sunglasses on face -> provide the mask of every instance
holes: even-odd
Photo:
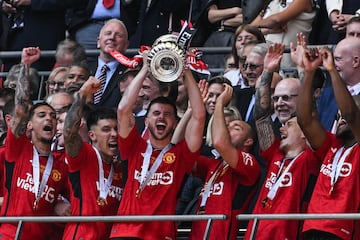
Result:
[[[280,98],[284,101],[287,102],[293,98],[294,97],[299,96],[296,94],[291,94],[293,95],[289,95],[273,96],[272,98],[274,102],[277,102]]]
[[[262,64],[256,65],[258,64],[254,64],[247,63],[243,64],[244,71],[245,70],[249,67],[250,70],[253,71],[257,69],[257,68],[262,66]]]

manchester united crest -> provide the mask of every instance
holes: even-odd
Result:
[[[172,164],[175,160],[176,157],[174,153],[173,153],[167,152],[169,153],[165,153],[162,160],[164,160],[162,161],[168,164]]]

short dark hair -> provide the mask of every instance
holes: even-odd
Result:
[[[146,117],[147,117],[150,109],[151,109],[152,105],[157,104],[155,103],[170,105],[173,109],[175,117],[177,120],[179,119],[177,115],[177,109],[175,103],[175,102],[170,99],[166,97],[161,96],[156,98],[151,101],[148,107],[148,109],[146,113]]]
[[[91,127],[97,125],[98,121],[104,119],[112,119],[117,120],[117,115],[115,111],[111,108],[104,107],[102,108],[97,108],[89,112],[89,114],[85,117],[88,130],[89,129],[91,129]]]
[[[352,23],[360,23],[360,16],[355,16],[351,18],[350,18],[347,24],[347,26],[351,24]]]
[[[54,108],[51,105],[44,101],[39,101],[41,102],[38,102],[31,106],[31,107],[29,111],[29,118],[30,120],[33,116],[36,109],[42,106],[46,106],[50,108],[55,112],[56,112]]]

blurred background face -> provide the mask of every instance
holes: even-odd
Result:
[[[67,75],[67,73],[66,71],[62,71],[57,74],[56,74],[54,78],[50,80],[50,78],[47,82],[48,87],[48,91],[49,95],[55,93],[63,91],[65,91],[65,79]]]
[[[214,113],[215,108],[215,104],[218,97],[224,90],[223,84],[218,83],[214,83],[210,85],[208,89],[208,98],[205,104],[205,107],[208,114],[211,115]]]
[[[244,77],[245,77],[247,81],[249,86],[254,87],[255,87],[256,81],[261,74],[262,74],[263,68],[263,57],[256,53],[250,52],[247,57],[244,65],[243,66]]]
[[[299,87],[299,83],[294,79],[283,79],[277,84],[273,95],[274,107],[275,112],[280,122],[284,124],[287,121],[293,116],[295,115],[296,109],[296,100],[298,95]]]
[[[149,104],[150,104],[151,100],[157,97],[161,96],[160,89],[159,91],[159,86],[156,82],[152,80],[148,77],[146,77],[146,78],[144,81],[141,89],[138,96],[143,99],[143,108],[146,109],[147,109]]]
[[[235,48],[236,46],[238,56],[240,56],[241,52],[241,50],[245,44],[246,43],[253,40],[257,40],[256,36],[244,30],[237,36],[237,37],[235,41]]]
[[[84,83],[88,78],[89,76],[89,72],[85,69],[83,67],[77,66],[72,66],[71,68],[70,66],[69,72],[68,72],[64,83],[66,88],[72,84],[80,83]]]
[[[353,22],[349,24],[346,29],[346,37],[355,37],[360,38],[360,22]]]

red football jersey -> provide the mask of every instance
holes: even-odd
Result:
[[[330,175],[335,154],[342,144],[333,134],[328,133],[328,135],[323,145],[315,152],[323,161],[315,188],[309,205],[308,212],[311,213],[358,213],[360,208],[360,176],[359,172],[360,168],[360,146],[356,143],[350,152],[344,159],[344,161],[340,167],[341,169],[338,179],[335,184],[332,192],[330,194],[331,184]],[[303,232],[313,229],[331,233],[342,239],[349,240],[356,240],[360,239],[360,228],[359,221],[349,220],[344,220],[325,219],[321,220],[305,220],[303,230]]]
[[[213,222],[209,236],[209,239],[225,239],[236,239],[240,222],[236,220],[236,215],[243,213],[247,210],[249,202],[255,191],[260,173],[260,168],[258,163],[254,156],[248,153],[238,151],[239,159],[236,169],[233,169],[227,166],[226,168],[218,168],[219,164],[221,164],[222,160],[215,159],[202,156],[199,157],[197,163],[197,170],[199,174],[206,177],[202,179],[207,183],[213,174],[218,174],[214,181],[205,205],[205,214],[224,214],[229,217],[225,220],[218,220]],[[203,239],[208,221],[194,221],[192,224],[192,231],[189,239]],[[202,197],[204,193],[204,189],[203,189],[198,202],[200,206]]]
[[[54,207],[59,194],[66,196],[68,195],[67,174],[68,174],[67,167],[64,160],[64,152],[53,151],[53,164],[50,175],[40,199],[37,210],[33,209],[35,199],[34,188],[32,162],[33,156],[33,145],[25,133],[17,139],[10,130],[8,132],[5,147],[5,174],[4,202],[1,210],[3,216],[49,216],[54,215]],[[53,223],[25,223],[22,230],[21,239],[52,239],[54,232]],[[16,232],[17,224],[3,223],[0,228],[0,232],[4,239],[14,239]],[[40,168],[40,178],[41,180],[47,161],[47,157],[39,156]]]
[[[178,193],[182,183],[185,173],[189,172],[193,166],[194,162],[198,156],[198,152],[192,153],[187,146],[187,142],[183,141],[171,147],[164,155],[160,165],[154,175],[138,197],[136,197],[136,193],[139,187],[140,181],[141,169],[144,159],[143,155],[147,147],[147,143],[140,135],[134,127],[126,139],[119,137],[119,141],[120,151],[124,159],[128,159],[128,178],[124,189],[124,193],[119,208],[118,215],[171,215],[175,214]],[[176,225],[175,221],[166,221],[160,222],[152,221],[150,222],[124,222],[114,223],[111,233],[111,237],[137,237],[151,240],[166,239],[175,239]],[[160,152],[153,150],[150,161],[154,161]]]
[[[318,174],[320,162],[309,148],[307,148],[297,157],[295,162],[291,165],[280,184],[277,192],[273,200],[266,199],[271,188],[275,183],[278,177],[284,156],[284,155],[279,148],[280,141],[276,140],[269,149],[261,153],[263,157],[267,162],[268,169],[266,177],[253,211],[254,214],[288,213],[300,213],[305,212],[307,203],[303,200],[307,192],[306,192],[310,178],[312,183]],[[297,239],[302,221],[270,220],[260,220],[256,235],[256,240],[267,239],[271,236],[277,239]],[[250,221],[247,229],[245,238],[249,239],[252,228],[253,221]]]
[[[122,173],[120,167],[115,167],[114,172],[113,179],[106,199],[107,203],[103,206],[97,205],[97,199],[99,195],[99,166],[97,156],[95,151],[91,145],[83,142],[81,150],[78,156],[74,158],[67,155],[65,156],[69,166],[69,178],[72,186],[71,197],[72,216],[99,216],[116,215],[122,195],[123,186],[122,183]],[[111,222],[100,222],[84,223],[68,223],[65,228],[63,239],[108,239],[109,237],[112,224]],[[111,165],[103,162],[104,178],[107,179],[111,169]]]

